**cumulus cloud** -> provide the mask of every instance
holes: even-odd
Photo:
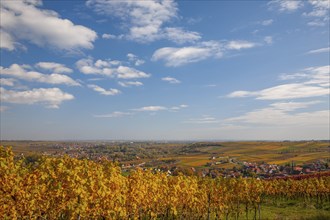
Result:
[[[123,1],[111,0],[107,1],[101,0],[88,0],[86,4],[100,14],[110,16],[115,16],[123,21],[128,32],[125,36],[128,39],[140,42],[151,42],[156,40],[165,39],[178,43],[193,42],[200,39],[201,37],[199,33],[186,30],[180,27],[167,27],[165,24],[178,17],[177,12],[178,10],[176,1],[170,0],[146,1]]]
[[[304,5],[302,1],[298,0],[273,0],[269,2],[268,3],[269,9],[275,9],[280,11],[281,12],[293,12],[300,8]]]
[[[51,71],[55,73],[72,73],[73,71],[73,70],[65,66],[65,65],[53,62],[40,62],[35,65],[35,66],[42,69]]]
[[[183,65],[190,63],[201,61],[211,57],[214,58],[221,58],[225,52],[233,50],[238,50],[251,48],[257,46],[257,44],[252,42],[244,41],[229,41],[225,42],[211,41],[204,42],[200,42],[193,46],[183,47],[167,47],[161,48],[155,51],[152,57],[152,61],[164,60],[166,66],[170,66],[175,67]]]
[[[117,37],[117,36],[110,34],[103,34],[102,37],[104,39],[116,39]]]
[[[74,96],[68,93],[63,92],[63,91],[58,88],[37,88],[30,90],[21,91],[11,90],[7,90],[3,88],[0,88],[1,100],[1,102],[7,103],[24,104],[35,104],[37,103],[45,105],[49,108],[59,108],[59,105],[64,101],[66,101],[74,99]]]
[[[182,48],[176,47],[167,47],[161,48],[155,51],[152,57],[153,61],[161,60],[165,60],[165,65],[174,67],[203,60],[210,57],[221,57],[223,54],[222,50],[222,46],[219,42],[215,42],[211,41],[212,42],[204,42],[200,44],[195,46],[183,47]]]
[[[138,86],[142,86],[143,84],[142,82],[136,81],[127,81],[123,82],[121,81],[117,83],[119,84],[119,85],[123,87]]]
[[[10,51],[14,50],[15,48],[15,43],[13,37],[8,33],[0,29],[0,39],[1,45],[0,43],[0,48],[6,49]],[[0,16],[1,18],[1,14]]]
[[[151,76],[151,75],[146,73],[142,71],[137,70],[134,68],[121,65],[121,61],[111,60],[97,60],[95,63],[92,58],[85,58],[87,59],[82,59],[77,62],[76,65],[80,72],[81,72],[85,74],[92,74],[97,75],[97,74],[115,78],[124,79],[128,79],[147,78]]]
[[[17,44],[16,41],[20,40],[29,42],[43,47],[48,46],[62,50],[74,50],[82,48],[89,49],[93,48],[93,41],[97,38],[97,34],[93,30],[81,25],[76,25],[69,20],[60,18],[60,15],[54,11],[41,9],[38,7],[42,5],[42,1],[16,0],[18,1],[1,1],[0,15],[1,17],[1,47],[8,50],[14,50]]]
[[[145,63],[145,61],[141,59],[137,58],[139,57],[131,53],[128,53],[127,56],[128,60],[133,63],[134,63],[135,66],[139,66]]]
[[[111,96],[120,94],[121,92],[120,90],[111,88],[112,89],[107,90],[99,86],[92,84],[91,84],[87,86],[89,87],[87,88],[90,88],[99,93],[103,95],[109,96],[109,95]]]
[[[168,82],[172,84],[178,84],[182,82],[176,79],[177,78],[169,77],[163,77],[162,80]]]
[[[0,66],[0,72],[1,76],[5,75],[6,76],[14,77],[19,79],[34,82],[46,83],[51,84],[63,84],[71,86],[80,86],[80,84],[76,81],[69,77],[69,76],[56,73],[46,74],[45,74],[35,71],[27,70],[32,67],[30,67],[26,65],[12,64],[11,66],[7,68],[2,68],[4,67]]]
[[[14,86],[14,85],[16,81],[15,79],[11,78],[0,78],[0,85],[3,86]]]
[[[113,66],[117,66],[120,64],[114,63],[112,62],[114,61],[106,60],[97,60],[95,63],[92,58],[85,58],[87,59],[82,59],[76,62],[76,66],[79,70],[81,72],[84,74],[99,74],[107,76],[113,76],[114,69]]]
[[[282,74],[279,79],[286,80],[297,80],[302,82],[296,83],[290,83],[276,86],[261,90],[255,91],[236,91],[229,94],[228,97],[232,98],[243,97],[256,97],[256,99],[265,100],[274,100],[287,99],[306,98],[311,97],[324,96],[329,95],[329,86],[330,82],[329,73],[330,66],[322,66],[318,67],[313,67],[307,68],[303,70],[299,73],[289,74]]]
[[[130,67],[124,66],[120,66],[116,69],[117,77],[120,79],[127,79],[142,78],[146,78],[150,76],[150,75],[143,72]]]

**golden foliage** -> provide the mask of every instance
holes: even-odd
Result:
[[[123,176],[119,167],[105,160],[97,162],[66,157],[58,158],[42,157],[38,162],[31,165],[25,163],[23,159],[15,160],[11,149],[0,147],[0,219],[170,219],[174,218],[195,219],[214,219],[231,214],[239,214],[243,212],[242,205],[248,209],[256,209],[260,204],[265,196],[277,196],[310,198],[311,197],[329,198],[330,192],[330,177],[324,177],[299,180],[280,180],[268,181],[250,178],[246,179],[228,179],[220,178],[214,179],[180,175],[176,176],[168,176],[164,173],[154,173],[150,170],[138,169],[127,177]]]

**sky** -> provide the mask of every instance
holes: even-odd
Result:
[[[284,0],[262,1],[185,1],[163,0],[147,1],[91,0],[81,1],[1,0],[0,29],[1,136],[1,140],[291,140],[330,139],[329,117],[329,61],[329,0],[291,1]]]

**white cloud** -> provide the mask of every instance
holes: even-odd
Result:
[[[204,42],[199,45],[187,47],[178,48],[172,47],[167,47],[161,48],[155,51],[152,57],[152,60],[155,61],[160,60],[164,60],[166,65],[175,67],[189,63],[196,62],[211,57],[218,57],[218,58],[222,56],[222,48],[220,43],[212,41],[208,42]]]
[[[73,71],[73,70],[65,66],[65,65],[53,62],[40,62],[35,65],[35,66],[42,69],[51,71],[55,73],[72,73]]]
[[[273,19],[269,19],[267,20],[261,21],[261,25],[266,26],[268,26],[272,24],[274,20]]]
[[[119,85],[123,87],[138,86],[142,86],[143,84],[142,82],[136,81],[131,81],[121,82],[122,81],[118,82]]]
[[[107,76],[112,76],[113,74],[113,68],[108,68],[110,67],[114,66],[113,65],[110,60],[98,60],[94,63],[93,59],[91,58],[85,58],[87,59],[82,59],[76,62],[76,66],[79,70],[81,72],[84,74],[99,74]]]
[[[46,107],[51,108],[59,108],[59,105],[64,101],[66,101],[74,99],[74,96],[68,93],[63,92],[63,91],[58,88],[40,88],[29,90],[23,91],[7,90],[3,88],[0,88],[1,94],[1,102],[7,103],[24,104],[34,104],[38,103],[46,105]]]
[[[93,115],[94,117],[99,118],[119,118],[121,117],[133,115],[133,113],[131,112],[124,112],[116,111],[114,112],[113,112],[109,114],[97,115]]]
[[[153,54],[152,59],[154,61],[160,60],[164,60],[167,66],[174,66],[174,67],[182,65],[189,63],[196,62],[207,58],[211,56],[212,54],[212,50],[208,48],[190,47],[177,48],[169,47],[165,47],[160,49],[159,49]]]
[[[150,77],[150,75],[143,72],[130,67],[123,66],[119,66],[116,71],[117,71],[117,77],[121,79],[127,79],[142,78],[146,78]]]
[[[232,98],[243,97],[256,97],[256,99],[265,100],[289,99],[304,98],[322,96],[329,94],[329,89],[321,87],[315,86],[309,86],[302,84],[285,84],[283,85],[275,86],[267,89],[256,91],[236,91],[228,95],[228,97]]]
[[[114,96],[112,95],[117,95],[121,93],[121,91],[117,89],[112,89],[112,88],[108,90],[105,89],[99,86],[92,84],[88,85],[88,88],[90,88],[99,93],[103,95],[110,96],[108,95]]]
[[[134,63],[135,66],[139,66],[145,63],[145,61],[141,59],[137,58],[139,57],[131,53],[129,53],[128,52],[127,57],[129,61]]]
[[[328,110],[323,110],[311,112],[295,112],[295,110],[309,107],[320,102],[314,101],[316,102],[293,102],[273,103],[268,107],[252,111],[240,116],[226,119],[225,121],[232,122],[237,122],[253,124],[277,126],[310,126],[314,125],[321,126],[328,126],[329,118],[329,114],[330,114]]]
[[[102,37],[104,39],[116,39],[117,37],[117,36],[110,34],[103,34]]]
[[[185,104],[182,104],[178,106],[174,106],[167,109],[170,111],[176,111],[186,108],[190,107],[189,106]]]
[[[329,18],[329,16],[330,2],[327,0],[311,0],[307,1],[312,5],[312,11],[308,13],[304,13],[303,15],[311,17],[328,18]]]
[[[325,26],[326,25],[324,21],[318,20],[313,20],[315,21],[311,21],[307,23],[308,26],[321,27]]]
[[[329,95],[329,85],[330,87],[329,70],[330,66],[322,66],[318,67],[312,67],[304,69],[301,73],[289,74],[282,74],[279,79],[286,80],[299,80],[302,82],[296,83],[292,83],[280,85],[257,91],[236,91],[229,94],[228,97],[232,98],[243,97],[256,97],[256,99],[265,100],[289,99],[304,98],[322,96]]]
[[[171,111],[171,112],[183,109],[183,108],[187,108],[189,106],[185,104],[180,104],[182,105],[169,107],[161,106],[147,106],[139,108],[133,109],[135,111],[144,111],[149,112],[166,111]]]
[[[97,75],[97,74],[115,78],[124,79],[128,79],[147,78],[151,76],[151,75],[133,68],[121,65],[121,61],[112,60],[114,61],[108,60],[97,60],[94,64],[94,62],[92,58],[88,58],[86,59],[82,59],[77,62],[76,65],[80,72],[84,73],[85,74],[92,74]]]
[[[275,109],[288,112],[289,111],[294,111],[298,109],[305,108],[310,107],[308,106],[314,105],[322,102],[320,101],[311,101],[307,102],[278,102],[270,104],[271,107]]]
[[[330,85],[330,66],[328,65],[326,66],[312,67],[306,68],[299,73],[289,74],[284,74],[280,75],[280,79],[285,80],[289,79],[300,80],[302,84],[307,85],[311,85],[323,87],[329,87]]]
[[[170,39],[170,40],[179,44],[185,43],[189,42],[192,43],[201,39],[201,35],[197,32],[195,32],[184,30],[181,28],[180,28],[169,27],[164,29],[164,33],[162,34],[166,39]]]
[[[325,47],[327,48],[322,48],[308,51],[307,54],[312,54],[325,53],[329,53],[330,51],[330,47]]]
[[[88,0],[87,5],[93,8],[97,13],[110,16],[114,16],[122,20],[126,24],[124,26],[128,32],[125,36],[128,39],[144,43],[162,39],[166,39],[178,43],[193,42],[201,38],[200,34],[196,32],[186,31],[179,27],[167,27],[165,25],[175,18],[178,18],[177,12],[178,10],[176,1],[170,0],[146,1],[123,1],[111,0],[107,1],[101,0]]]
[[[1,45],[0,43],[0,48],[3,48],[8,50],[11,51],[15,49],[15,44],[14,40],[10,34],[0,29],[0,39]]]
[[[101,81],[105,79],[103,78],[89,78],[91,79],[87,79],[87,81]]]
[[[311,21],[307,22],[307,25],[312,26],[317,26],[321,27],[324,26],[329,25],[329,20],[330,20],[329,16],[330,2],[327,0],[313,0],[303,1],[305,2],[298,0],[273,0],[268,3],[269,8],[278,10],[281,12],[294,12],[301,8],[305,5],[309,5],[312,9],[310,11],[306,11],[301,14],[307,18],[311,19]]]
[[[154,115],[159,111],[163,111],[176,112],[176,110],[180,110],[180,109],[188,107],[189,106],[183,105],[179,105],[183,107],[179,107],[178,105],[178,109],[164,107],[165,106],[147,106],[135,109],[133,109],[130,111],[123,112],[121,111],[116,111],[109,114],[105,114],[93,115],[93,117],[98,118],[119,118],[134,115],[138,112],[148,112],[151,114],[149,115]]]
[[[306,85],[304,85],[309,83],[307,83],[303,84],[289,84],[281,85],[270,88],[263,90],[262,89],[261,95],[256,99],[281,99],[296,98],[300,98],[311,97],[327,95],[329,93],[329,89],[319,86],[312,86]]]
[[[16,81],[15,79],[9,78],[0,78],[0,86],[14,86],[14,85]]]
[[[217,119],[209,115],[203,115],[202,117],[198,118],[193,118],[189,119],[186,121],[184,121],[184,123],[199,124],[210,124],[219,123],[221,122]]]
[[[182,104],[178,106],[169,107],[161,106],[147,106],[129,110],[130,111],[123,111],[125,112],[120,111],[116,111],[109,114],[96,115],[92,115],[95,117],[100,118],[116,118],[133,115],[137,113],[135,112],[151,112],[151,114],[155,114],[156,112],[161,111],[175,112],[178,110],[189,107],[187,106],[189,105]]]
[[[172,84],[178,84],[182,82],[176,79],[177,78],[169,77],[163,77],[162,80],[168,82]]]
[[[167,108],[163,106],[147,106],[139,108],[135,109],[132,110],[136,111],[142,111],[153,112],[167,110]]]
[[[276,9],[280,11],[281,12],[293,12],[302,7],[303,7],[303,2],[299,0],[273,0],[269,2],[268,1],[268,5],[270,9]]]
[[[236,50],[247,49],[255,47],[256,45],[255,43],[246,41],[229,41],[226,46],[227,49],[232,50]]]
[[[1,35],[5,34],[0,39],[5,41],[3,45],[1,42],[1,47],[10,50],[14,50],[16,40],[21,40],[30,42],[39,46],[48,46],[62,50],[74,50],[82,48],[90,49],[93,48],[93,41],[97,38],[97,34],[92,30],[84,26],[73,24],[70,20],[61,18],[55,11],[37,8],[42,5],[42,1],[36,1],[19,0],[15,1],[1,1]]]
[[[330,18],[329,16],[330,2],[326,0],[308,0],[309,3],[312,7],[312,11],[303,13],[303,15],[313,20],[311,22],[310,20],[307,24],[310,26],[318,26],[320,27],[325,26],[329,26],[329,22]]]
[[[66,75],[59,74],[57,73],[47,74],[43,74],[39,72],[26,70],[31,67],[25,65],[12,64],[9,68],[4,68],[0,65],[0,74],[20,79],[34,82],[38,82],[52,84],[63,84],[71,86],[80,86],[80,84],[76,81]]]
[[[207,41],[205,42],[201,42],[193,46],[183,47],[167,47],[161,48],[155,51],[152,57],[152,61],[156,61],[161,60],[165,61],[165,65],[175,67],[183,65],[190,63],[197,62],[212,57],[217,58],[221,58],[225,52],[232,50],[238,50],[251,48],[257,46],[257,44],[251,42],[245,41],[235,41],[223,42],[221,43],[217,41]]]

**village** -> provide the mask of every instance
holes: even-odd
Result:
[[[173,175],[175,176],[180,174],[189,175],[189,176],[194,175],[204,177],[208,176],[213,178],[220,177],[230,178],[249,177],[253,177],[265,179],[272,178],[280,178],[289,176],[293,175],[310,174],[314,174],[314,173],[330,171],[327,161],[322,160],[318,160],[312,163],[301,165],[296,165],[293,161],[289,164],[281,165],[262,163],[258,163],[242,161],[238,161],[234,159],[229,159],[229,163],[235,164],[234,168],[219,168],[215,166],[221,163],[225,163],[224,161],[212,162],[207,163],[204,167],[187,167],[177,166],[178,161],[172,160],[163,162],[161,166],[160,161],[143,162],[138,164],[128,163],[121,165],[123,171],[128,172],[133,169],[139,168],[146,169],[151,169],[155,172],[164,172],[168,175]]]

